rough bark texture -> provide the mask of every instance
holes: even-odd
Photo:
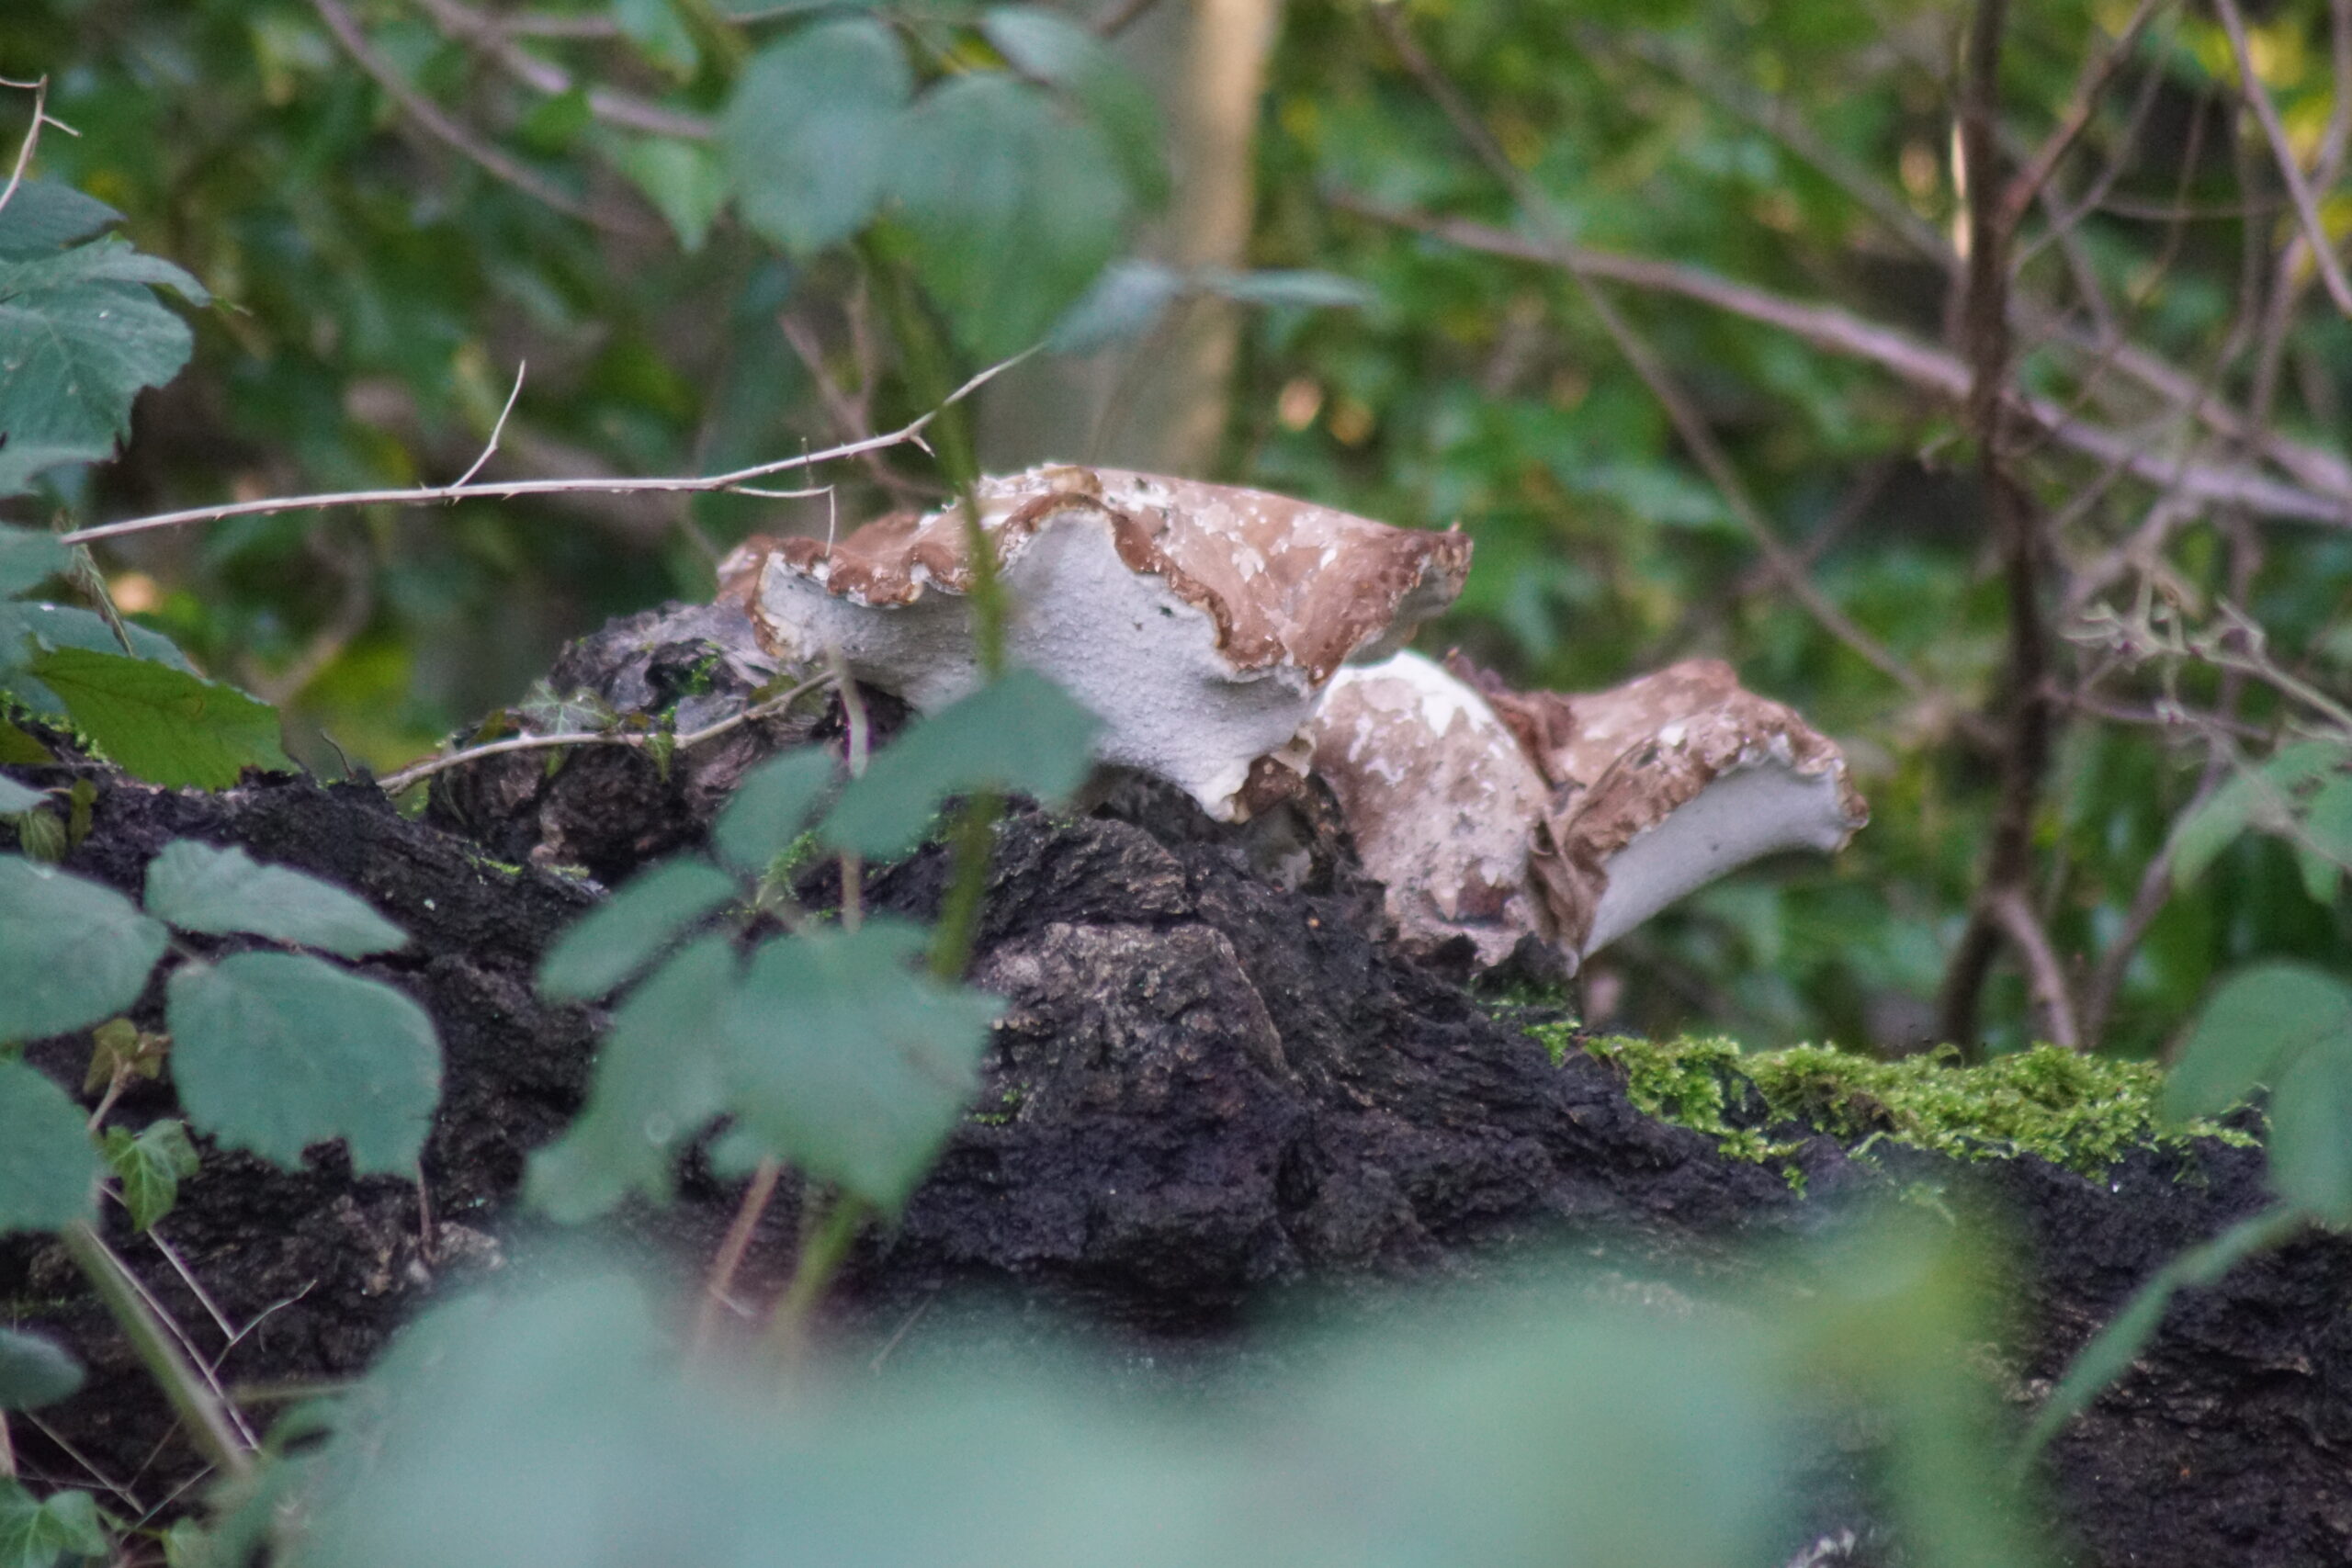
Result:
[[[1488,1269],[1527,1243],[1572,1234],[1631,1273],[1719,1266],[1742,1240],[1802,1229],[1881,1173],[1820,1137],[1803,1151],[1809,1195],[1634,1109],[1611,1066],[1577,1053],[1555,1066],[1509,1016],[1396,952],[1372,928],[1380,901],[1311,812],[1279,863],[1167,789],[1133,783],[1082,817],[1017,813],[1000,835],[977,973],[1012,999],[979,1103],[898,1229],[858,1250],[842,1311],[887,1335],[940,1292],[974,1287],[1082,1314],[1143,1346],[1213,1359],[1247,1352],[1246,1310],[1283,1290]],[[242,1337],[223,1361],[223,1381],[247,1387],[350,1377],[426,1299],[490,1267],[525,1267],[547,1243],[514,1203],[524,1156],[563,1126],[585,1089],[594,1015],[537,1001],[527,980],[546,941],[598,896],[592,886],[530,863],[518,822],[593,845],[605,873],[698,832],[710,780],[687,758],[665,780],[641,756],[580,754],[541,789],[460,781],[446,796],[509,802],[506,818],[476,817],[504,864],[460,835],[399,817],[372,788],[270,780],[213,797],[154,790],[108,777],[73,869],[128,889],[171,837],[222,841],[358,888],[416,935],[413,950],[364,969],[412,990],[435,1015],[447,1051],[447,1092],[425,1159],[431,1220],[405,1182],[352,1179],[331,1151],[293,1175],[214,1151],[161,1231]],[[2141,1366],[2054,1450],[2063,1509],[2085,1563],[2287,1565],[2351,1557],[2352,1245],[2322,1239],[2257,1261],[2177,1307]],[[2098,1183],[2029,1159],[1943,1174],[1981,1182],[2009,1209],[2024,1254],[2015,1359],[2030,1397],[2156,1265],[2259,1205],[2259,1153],[2211,1146],[2187,1159],[2143,1153]],[[162,1408],[55,1247],[21,1236],[0,1244],[0,1319],[61,1330],[94,1365],[94,1387],[51,1414],[50,1429],[146,1506],[188,1472]],[[619,1243],[684,1270],[707,1260],[736,1199],[690,1165],[678,1205],[615,1226]],[[117,1245],[208,1355],[223,1337],[158,1249],[120,1228]],[[871,885],[876,904],[922,913],[940,896],[944,856],[928,850]],[[640,673],[676,651],[645,621],[578,667]],[[777,1202],[742,1284],[752,1300],[774,1285],[797,1202]],[[19,1422],[19,1451],[29,1477],[88,1483],[78,1462]],[[38,1045],[35,1062],[77,1082],[87,1043]],[[168,1109],[168,1090],[149,1089],[124,1110],[133,1122]]]

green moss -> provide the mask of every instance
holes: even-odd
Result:
[[[2173,1126],[2157,1116],[2163,1074],[2152,1064],[2086,1055],[2048,1044],[1967,1067],[1950,1051],[1883,1062],[1829,1047],[1804,1045],[1749,1054],[1727,1040],[1645,1041],[1620,1037],[1586,1041],[1588,1049],[1622,1068],[1633,1101],[1649,1114],[1713,1136],[1728,1156],[1762,1162],[1788,1156],[1797,1146],[1727,1124],[1725,1111],[1741,1078],[1753,1085],[1776,1122],[1801,1122],[1854,1143],[1857,1152],[1883,1140],[1971,1160],[2032,1154],[2086,1175],[2098,1175],[2140,1147],[2179,1148],[2202,1136],[2245,1146],[2257,1141],[2245,1133],[2204,1121]],[[1574,1041],[1570,1026],[1555,1022],[1530,1031],[1559,1062]]]

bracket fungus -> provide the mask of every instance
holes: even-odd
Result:
[[[1316,772],[1332,784],[1367,870],[1388,886],[1388,908],[1407,941],[1424,946],[1467,935],[1491,964],[1530,933],[1553,942],[1576,964],[1690,892],[1756,859],[1788,849],[1839,850],[1868,818],[1838,748],[1784,705],[1742,689],[1730,667],[1717,660],[1689,660],[1599,694],[1517,693],[1465,665],[1452,672],[1409,652],[1337,680],[1311,728]]]
[[[1293,745],[1331,677],[1347,661],[1385,656],[1461,591],[1471,543],[1461,534],[1407,530],[1264,492],[1104,468],[1051,465],[979,483],[976,498],[1011,606],[1007,657],[1050,677],[1104,721],[1097,757],[1171,780],[1223,821],[1247,817],[1253,766],[1269,756],[1304,767]],[[978,685],[968,596],[973,581],[964,516],[954,505],[925,515],[896,514],[865,525],[836,542],[808,537],[750,540],[721,565],[722,594],[742,603],[772,652],[809,663],[838,653],[853,674],[929,712]]]

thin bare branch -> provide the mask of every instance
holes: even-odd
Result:
[[[2019,889],[2009,888],[1996,896],[1991,903],[1995,918],[2024,960],[2034,994],[2043,1009],[2048,1023],[2050,1043],[2075,1052],[2084,1048],[2083,1035],[2077,1026],[2066,976],[2045,929]]]
[[[505,402],[495,421],[485,446],[480,454],[455,483],[461,487],[471,481],[498,449],[499,442],[520,393],[527,369],[527,362],[518,361],[517,373]]]
[[[1877,365],[1914,385],[1956,403],[1964,399],[1970,377],[1956,355],[1838,308],[1801,302],[1686,265],[1623,255],[1516,233],[1484,224],[1391,209],[1340,193],[1326,198],[1336,208],[1469,249],[1566,269],[1573,265],[1590,276],[1687,298],[1791,333],[1819,348]],[[2352,467],[2315,448],[2265,438],[2264,455],[2296,458],[2304,484],[2290,484],[2245,467],[2194,463],[2178,468],[2177,484],[2208,503],[2242,505],[2260,515],[2352,527]],[[2143,434],[2084,423],[2047,399],[2020,398],[2018,410],[2036,424],[2050,429],[2058,444],[2154,482],[2172,482],[2174,459],[2147,446]],[[2216,416],[2210,406],[2199,406],[2197,383],[2184,373],[2165,366],[2165,386],[2210,422]],[[2117,366],[2143,376],[2151,355],[2117,351]]]
[[[573,91],[577,84],[572,73],[536,55],[514,41],[519,36],[557,37],[613,36],[608,33],[560,35],[542,29],[527,30],[514,25],[514,18],[493,16],[455,0],[416,0],[443,33],[482,51],[511,78],[544,95],[556,97]],[[716,123],[709,118],[670,108],[630,95],[594,85],[583,96],[591,117],[616,127],[690,141],[707,141],[716,138]]]
[[[1997,220],[2012,232],[2055,174],[2059,165],[2088,126],[2109,83],[2125,62],[2142,31],[2166,0],[2142,0],[2120,33],[2088,61],[2078,77],[2060,123],[2001,193]]]
[[[753,722],[784,712],[801,696],[831,682],[834,677],[828,671],[803,682],[778,695],[702,728],[671,737],[656,733],[587,731],[508,738],[421,761],[381,780],[379,784],[387,795],[397,795],[437,773],[486,758],[528,750],[605,745],[643,750],[665,739],[678,750],[689,750]]]
[[[359,23],[340,0],[311,0],[315,10],[347,54],[402,108],[416,125],[500,180],[557,211],[611,232],[640,238],[659,232],[652,225],[598,209],[580,199],[475,135],[407,80],[372,47]]]
[[[894,431],[863,440],[715,475],[691,478],[594,478],[515,480],[326,493],[265,499],[188,509],[90,526],[58,536],[71,546],[136,533],[243,516],[385,504],[412,506],[473,499],[513,499],[528,496],[571,494],[693,493],[738,491],[766,476],[905,444],[919,445],[922,433],[944,409],[964,400],[1003,371],[1029,356],[1032,350],[979,372],[936,408]]]
[[[44,127],[54,127],[69,135],[79,135],[73,128],[49,116],[46,111],[49,77],[45,74],[29,82],[20,82],[0,77],[0,87],[30,91],[33,96],[32,115],[27,130],[20,142],[5,187],[0,187],[0,209],[4,209],[15,197],[27,174]]]
[[[2245,98],[2264,132],[2300,221],[2313,262],[2337,310],[2352,316],[2352,285],[2331,242],[2308,175],[2291,147],[2277,108],[2255,68],[2245,21],[2235,0],[2213,0],[2214,8],[2228,36]]]

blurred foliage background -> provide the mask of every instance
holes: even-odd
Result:
[[[1774,867],[1713,888],[1619,946],[1586,977],[1595,1023],[1904,1051],[1954,1032],[1950,970],[1973,925],[2004,933],[1969,1044],[2059,1035],[2135,1055],[2161,1049],[2220,972],[2260,956],[2342,964],[2352,579],[2351,296],[2329,251],[2352,216],[2340,179],[2352,125],[2352,22],[2320,0],[2044,3],[2012,18],[1985,104],[1997,164],[1973,194],[2018,197],[1998,256],[2011,341],[1989,365],[2009,414],[1993,465],[2017,484],[2043,580],[2020,597],[1988,504],[1983,427],[1962,396],[1988,364],[1968,334],[1967,9],[1911,0],[1541,3],[1111,0],[1091,10],[706,0],[16,0],[0,11],[0,77],[50,82],[35,170],[113,204],[140,248],[182,264],[214,291],[188,371],[143,399],[124,456],[0,505],[14,521],[85,523],[236,498],[453,480],[473,462],[528,365],[485,476],[710,473],[901,424],[965,375],[1044,336],[1049,348],[987,389],[974,423],[983,464],[1102,459],[1251,483],[1477,539],[1469,592],[1431,636],[1526,684],[1592,688],[1685,656],[1716,655],[1842,739],[1876,818],[1837,864]],[[942,492],[919,452],[831,466],[823,499],[602,495],[280,514],[133,536],[101,552],[115,599],[220,674],[286,706],[292,749],[323,771],[402,762],[483,709],[519,700],[564,638],[671,596],[706,596],[718,554],[750,530],[822,529]],[[1986,844],[2006,801],[2022,813],[2027,870],[1989,874]],[[2054,721],[2050,761],[2020,762],[2020,692]],[[2018,626],[2049,646],[2049,674],[2018,681]],[[2301,772],[2257,772],[2282,747],[2306,746]],[[32,102],[0,96],[12,148]]]

